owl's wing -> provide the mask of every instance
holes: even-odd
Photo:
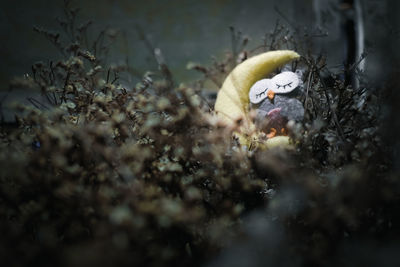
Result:
[[[288,98],[283,100],[279,103],[279,107],[282,107],[281,114],[284,116],[288,118],[288,120],[300,121],[303,120],[305,111],[302,102],[295,98]]]

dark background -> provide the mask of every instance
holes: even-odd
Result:
[[[75,1],[73,5],[80,6],[80,22],[90,19],[95,23],[89,32],[91,38],[107,26],[121,33],[106,63],[122,63],[127,57],[140,74],[158,67],[152,56],[137,34],[136,27],[140,26],[154,46],[160,48],[177,82],[189,82],[199,77],[197,73],[187,70],[186,66],[189,61],[211,64],[213,55],[220,60],[231,47],[230,25],[251,37],[249,48],[259,46],[265,34],[273,29],[278,18],[283,24],[303,29],[314,35],[312,53],[327,55],[328,67],[338,73],[348,60],[353,45],[349,39],[354,29],[349,21],[354,18],[354,13],[345,11],[346,2],[359,2],[364,27],[362,43],[367,56],[360,66],[369,81],[367,88],[371,90],[376,89],[385,93],[381,103],[386,101],[382,114],[385,120],[382,125],[384,144],[392,149],[390,157],[396,172],[400,166],[399,145],[400,123],[398,119],[400,95],[398,91],[399,85],[399,38],[399,1],[368,0],[362,1],[322,0],[220,1],[157,1],[100,0],[96,1]],[[395,187],[379,187],[379,182],[386,186],[397,185],[399,181],[385,184],[389,179],[376,179],[372,176],[362,180],[352,180],[354,169],[348,168],[348,176],[340,174],[344,171],[336,169],[327,173],[335,184],[336,175],[344,179],[341,187],[334,188],[324,201],[331,201],[326,214],[327,221],[334,224],[325,226],[323,218],[325,205],[318,206],[321,211],[321,229],[337,228],[337,233],[346,228],[334,219],[342,206],[353,206],[361,210],[373,203],[377,214],[364,224],[369,227],[354,232],[354,243],[341,243],[343,237],[336,235],[326,239],[329,235],[309,235],[300,228],[294,238],[302,245],[303,240],[314,240],[316,244],[326,244],[338,248],[332,255],[341,255],[334,262],[345,260],[350,265],[355,265],[352,258],[361,259],[364,265],[397,266],[386,262],[397,261],[398,241],[398,200]],[[60,56],[57,50],[42,36],[33,31],[34,26],[60,31],[55,19],[63,16],[62,0],[18,1],[1,1],[0,25],[0,100],[5,100],[2,107],[7,120],[13,120],[13,111],[9,105],[14,101],[26,103],[27,96],[38,96],[40,92],[31,91],[21,87],[9,91],[9,81],[15,77],[31,73],[31,64],[37,61],[57,60]],[[290,260],[290,250],[282,239],[284,231],[278,223],[269,223],[255,213],[246,219],[245,227],[251,237],[247,243],[240,241],[229,250],[222,252],[220,257],[211,266],[235,266],[257,260],[274,265],[274,261],[281,263],[283,259]],[[303,199],[293,187],[288,187],[274,200],[282,206],[269,205],[268,213],[272,214],[292,205],[297,198]],[[379,231],[374,229],[375,218],[379,227],[381,218],[393,218],[393,226],[388,226],[385,236],[378,240]],[[258,248],[275,248],[272,254],[279,257],[254,257],[254,251]],[[13,232],[7,234],[4,240],[18,242]],[[31,250],[23,244],[18,247],[24,249],[24,253],[41,254]],[[56,149],[47,149],[54,154],[41,154],[47,157],[58,155]],[[124,80],[127,86],[135,86],[136,80]],[[379,165],[380,159],[371,158],[371,166]],[[37,169],[38,178],[47,172],[42,169]],[[79,253],[72,253],[76,258],[86,253],[85,249]],[[372,180],[378,184],[372,189],[368,187]],[[52,250],[45,250],[45,261]],[[386,192],[393,193],[392,200]],[[306,251],[302,257],[311,256]],[[103,259],[100,253],[94,257]],[[317,197],[318,201],[326,195]],[[329,247],[321,250],[329,251]]]
[[[230,25],[250,37],[249,47],[255,47],[261,43],[265,33],[273,29],[277,20],[285,24],[306,29],[312,33],[327,33],[327,36],[314,38],[314,52],[327,55],[329,68],[341,68],[345,59],[346,38],[343,31],[343,13],[340,5],[349,1],[333,0],[277,0],[233,1],[225,0],[211,1],[175,0],[171,1],[89,0],[72,2],[75,6],[80,7],[80,22],[92,20],[93,24],[89,33],[93,34],[107,27],[117,30],[121,33],[108,58],[108,62],[117,64],[128,58],[131,63],[140,73],[157,67],[154,60],[137,34],[136,25],[140,26],[154,46],[161,49],[168,65],[177,81],[187,82],[197,78],[199,74],[186,69],[186,64],[190,61],[207,65],[212,62],[211,57],[222,58],[225,52],[231,48]],[[9,80],[16,76],[20,76],[31,72],[31,64],[37,61],[45,61],[59,57],[58,51],[42,36],[33,31],[34,26],[57,31],[60,30],[55,18],[63,16],[63,1],[45,0],[26,0],[6,1],[2,0],[0,12],[0,93],[2,98],[9,87]],[[394,70],[399,59],[398,54],[400,21],[398,14],[400,3],[395,0],[378,1],[374,0],[360,0],[364,29],[364,48],[369,53],[364,62],[365,72],[377,86],[384,82],[389,74]],[[36,93],[15,90],[7,98],[3,107],[6,119],[13,117],[8,107],[8,103],[24,101],[27,95]],[[128,86],[134,86],[135,82],[127,80]]]
[[[93,20],[94,31],[109,27],[121,30],[127,37],[127,46],[120,44],[115,49],[110,61],[117,62],[128,54],[138,69],[145,69],[151,67],[148,53],[143,53],[143,44],[139,39],[134,26],[140,24],[154,45],[162,49],[173,72],[180,80],[192,77],[185,67],[188,60],[204,63],[210,62],[210,55],[221,56],[225,50],[230,48],[229,26],[233,26],[251,38],[251,44],[256,45],[260,43],[265,33],[272,30],[278,18],[285,23],[285,19],[278,13],[277,9],[298,26],[308,27],[312,30],[319,27],[329,33],[328,37],[316,39],[335,59],[331,59],[333,63],[340,62],[340,45],[343,41],[340,31],[340,18],[335,10],[339,8],[340,1],[316,0],[304,0],[234,1],[225,0],[211,1],[181,1],[177,0],[169,1],[90,0],[72,2],[80,8],[80,20]],[[1,88],[5,89],[8,79],[15,75],[20,75],[30,71],[30,65],[35,61],[57,56],[57,51],[44,38],[33,31],[33,25],[48,29],[59,30],[55,18],[63,15],[62,1],[46,0],[28,0],[6,1],[2,0],[1,4],[0,17],[0,54],[1,58],[0,75]],[[399,10],[399,2],[394,0],[379,1],[373,0],[361,0],[365,29],[365,40],[368,45],[375,48],[369,61],[382,59],[395,49],[398,39],[399,19],[397,15]],[[385,69],[384,64],[380,67],[369,64],[370,69]],[[397,53],[395,59],[390,55],[390,61],[398,60]]]

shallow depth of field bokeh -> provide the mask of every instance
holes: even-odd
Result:
[[[7,120],[3,115],[0,131],[0,262],[6,266],[321,266],[396,266],[400,264],[397,253],[400,248],[399,153],[399,72],[394,52],[390,61],[387,56],[393,44],[383,53],[385,41],[368,42],[362,54],[352,62],[340,62],[341,52],[328,53],[334,47],[314,38],[331,38],[323,28],[297,27],[280,7],[271,5],[277,18],[258,41],[236,27],[226,27],[225,42],[213,43],[189,60],[180,54],[176,61],[168,51],[179,50],[172,41],[162,50],[162,38],[154,42],[151,31],[142,23],[133,24],[137,50],[126,50],[126,33],[116,27],[83,20],[81,14],[91,14],[87,6],[78,2],[60,1],[60,14],[51,29],[36,24],[33,32],[59,54],[53,57],[45,51],[33,56],[40,59],[11,79],[2,96],[2,111],[7,104]],[[305,121],[290,126],[290,135],[296,148],[263,150],[241,146],[232,135],[232,130],[222,126],[216,118],[213,108],[215,94],[230,71],[247,58],[260,53],[280,49],[293,49],[303,56],[289,68],[302,70],[306,91],[298,98],[305,106]],[[135,65],[135,54],[152,63]],[[189,44],[197,38],[189,35],[180,37]],[[15,90],[17,102],[5,101]],[[394,42],[400,34],[389,26]],[[378,16],[373,17],[379,22],[391,22]],[[209,55],[209,62],[198,55]],[[345,63],[339,66],[332,66],[332,62]]]

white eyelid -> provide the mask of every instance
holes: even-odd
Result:
[[[300,81],[296,73],[289,71],[285,71],[275,76],[271,79],[272,83],[276,86],[275,93],[288,93],[292,91],[298,87],[300,82]]]
[[[258,104],[259,103],[267,97],[267,91],[268,89],[275,90],[274,82],[273,84],[271,80],[272,79],[262,79],[253,84],[251,88],[250,87],[249,96],[250,102],[254,104]]]

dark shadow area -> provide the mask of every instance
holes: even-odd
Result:
[[[400,230],[400,142],[400,124],[399,51],[399,1],[328,0],[324,1],[157,1],[41,1],[3,1],[0,13],[1,60],[0,65],[0,264],[6,266],[399,266]],[[277,69],[264,78],[271,78],[283,71],[296,72],[300,90],[290,95],[280,104],[296,103],[296,108],[287,108],[296,120],[281,120],[279,126],[291,144],[274,148],[262,146],[271,138],[258,129],[250,133],[242,130],[247,121],[240,119],[228,127],[217,116],[214,106],[219,88],[234,68],[254,56],[276,50],[295,50],[301,57]],[[261,106],[238,102],[252,121],[254,111]]]

